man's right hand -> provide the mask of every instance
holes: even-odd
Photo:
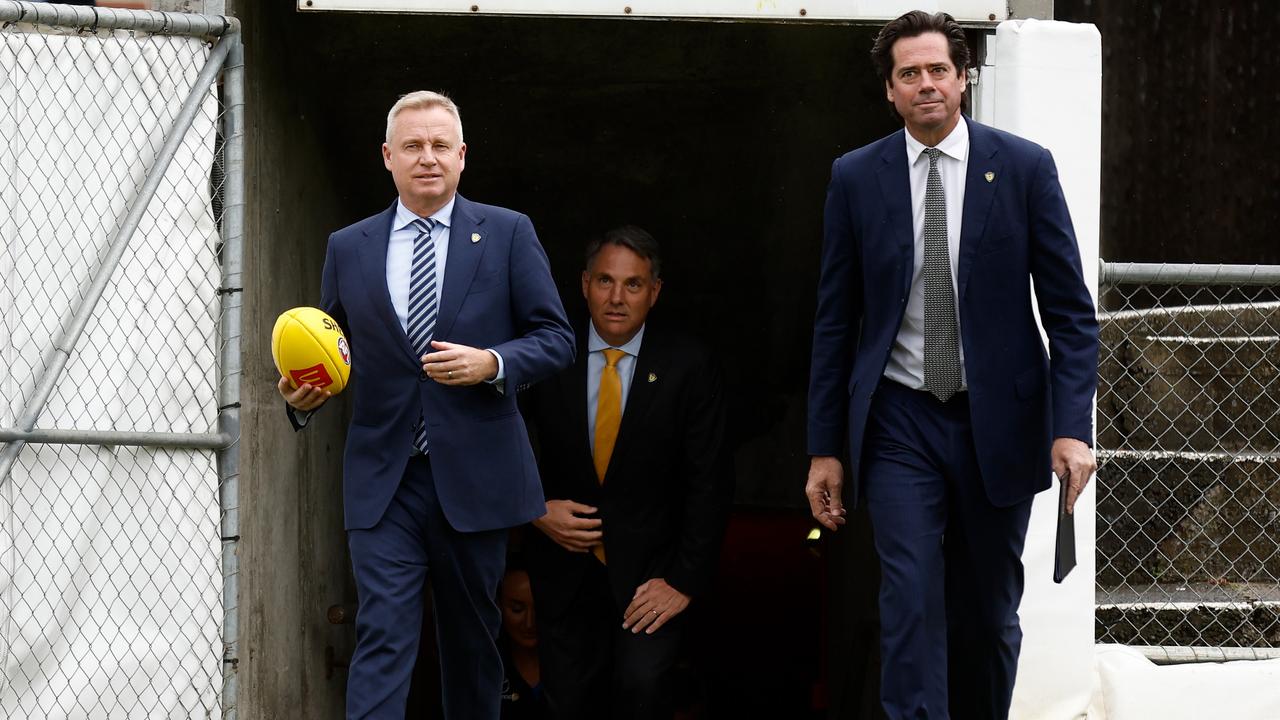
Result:
[[[330,392],[322,388],[317,388],[305,383],[294,390],[287,378],[281,377],[277,386],[280,394],[288,404],[296,410],[306,412],[315,410],[325,403],[331,396]]]
[[[843,469],[839,460],[832,456],[813,456],[805,491],[814,519],[829,530],[835,531],[845,523],[845,511],[841,498],[841,491],[843,480]]]
[[[532,523],[557,544],[572,552],[587,553],[602,541],[602,519],[596,518],[580,517],[596,513],[597,508],[569,500],[551,500],[546,502],[547,513]]]

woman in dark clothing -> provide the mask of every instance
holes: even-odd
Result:
[[[517,555],[508,558],[508,565],[499,590],[499,603],[502,613],[502,626],[498,642],[505,669],[505,677],[502,691],[501,720],[545,720],[550,717],[541,686],[534,604],[528,575]]]

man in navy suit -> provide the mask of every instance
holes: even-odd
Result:
[[[1007,718],[1021,640],[1017,611],[1023,589],[1022,551],[1033,495],[1049,486],[1052,471],[1067,485],[1071,505],[1096,469],[1091,444],[1098,343],[1095,309],[1082,275],[1080,254],[1053,160],[1045,148],[975,122],[960,114],[969,54],[962,29],[949,15],[913,11],[885,25],[871,55],[905,129],[847,154],[834,162],[825,208],[825,228],[809,390],[808,451],[812,458],[806,490],[814,517],[832,532],[845,522],[845,504],[867,503],[881,564],[882,706],[890,718]],[[852,483],[847,489],[839,454],[847,439]],[[1037,307],[1049,344],[1047,356],[1034,313]]]
[[[539,610],[539,648],[549,706],[556,720],[671,720],[675,707],[676,666],[687,634],[688,606],[704,601],[711,591],[733,492],[732,460],[725,439],[725,404],[719,364],[699,341],[647,320],[662,288],[660,248],[649,232],[625,225],[589,242],[581,284],[590,317],[580,333],[576,363],[530,390],[527,400],[530,419],[537,432],[546,496],[546,514],[533,523],[539,531],[526,536],[529,573]]]
[[[523,214],[466,200],[456,192],[466,152],[458,108],[444,95],[422,91],[403,96],[389,111],[383,157],[400,196],[387,210],[334,233],[329,239],[322,279],[321,307],[341,325],[350,341],[354,400],[344,459],[345,522],[359,598],[356,649],[350,665],[347,692],[347,718],[402,718],[418,648],[425,586],[431,584],[440,654],[444,713],[448,718],[498,719],[503,668],[495,640],[501,617],[495,599],[504,564],[507,530],[546,512],[537,468],[515,397],[516,391],[571,364],[575,341],[531,221]],[[305,384],[293,391],[283,378],[278,385],[299,428],[327,398],[329,392]]]

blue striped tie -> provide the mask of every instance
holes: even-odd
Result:
[[[436,222],[430,218],[424,219],[419,218],[412,223],[419,232],[414,242],[410,281],[406,331],[412,348],[419,357],[429,351],[437,315],[438,304],[436,286],[436,256],[434,242],[431,238]],[[413,446],[425,455],[428,449],[424,419],[421,414],[414,428]]]

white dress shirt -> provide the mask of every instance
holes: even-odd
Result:
[[[924,343],[924,284],[923,280],[925,199],[929,165],[926,146],[906,131],[905,147],[908,165],[912,207],[912,221],[914,242],[912,281],[903,321],[894,342],[884,374],[886,378],[915,389],[924,389],[923,353]],[[955,292],[969,145],[967,122],[962,116],[953,131],[934,147],[941,151],[937,163],[946,205],[947,236],[953,288]],[[962,345],[959,349],[962,390],[967,386]],[[957,332],[960,327],[957,301]]]
[[[599,336],[593,323],[588,323],[587,394],[587,412],[588,446],[594,449],[594,438],[601,374],[607,363],[603,351],[612,347]],[[640,350],[645,326],[641,326],[637,333],[625,344],[617,348],[625,353],[616,365],[621,384],[620,412],[624,413],[631,383],[635,372],[636,358]]]

